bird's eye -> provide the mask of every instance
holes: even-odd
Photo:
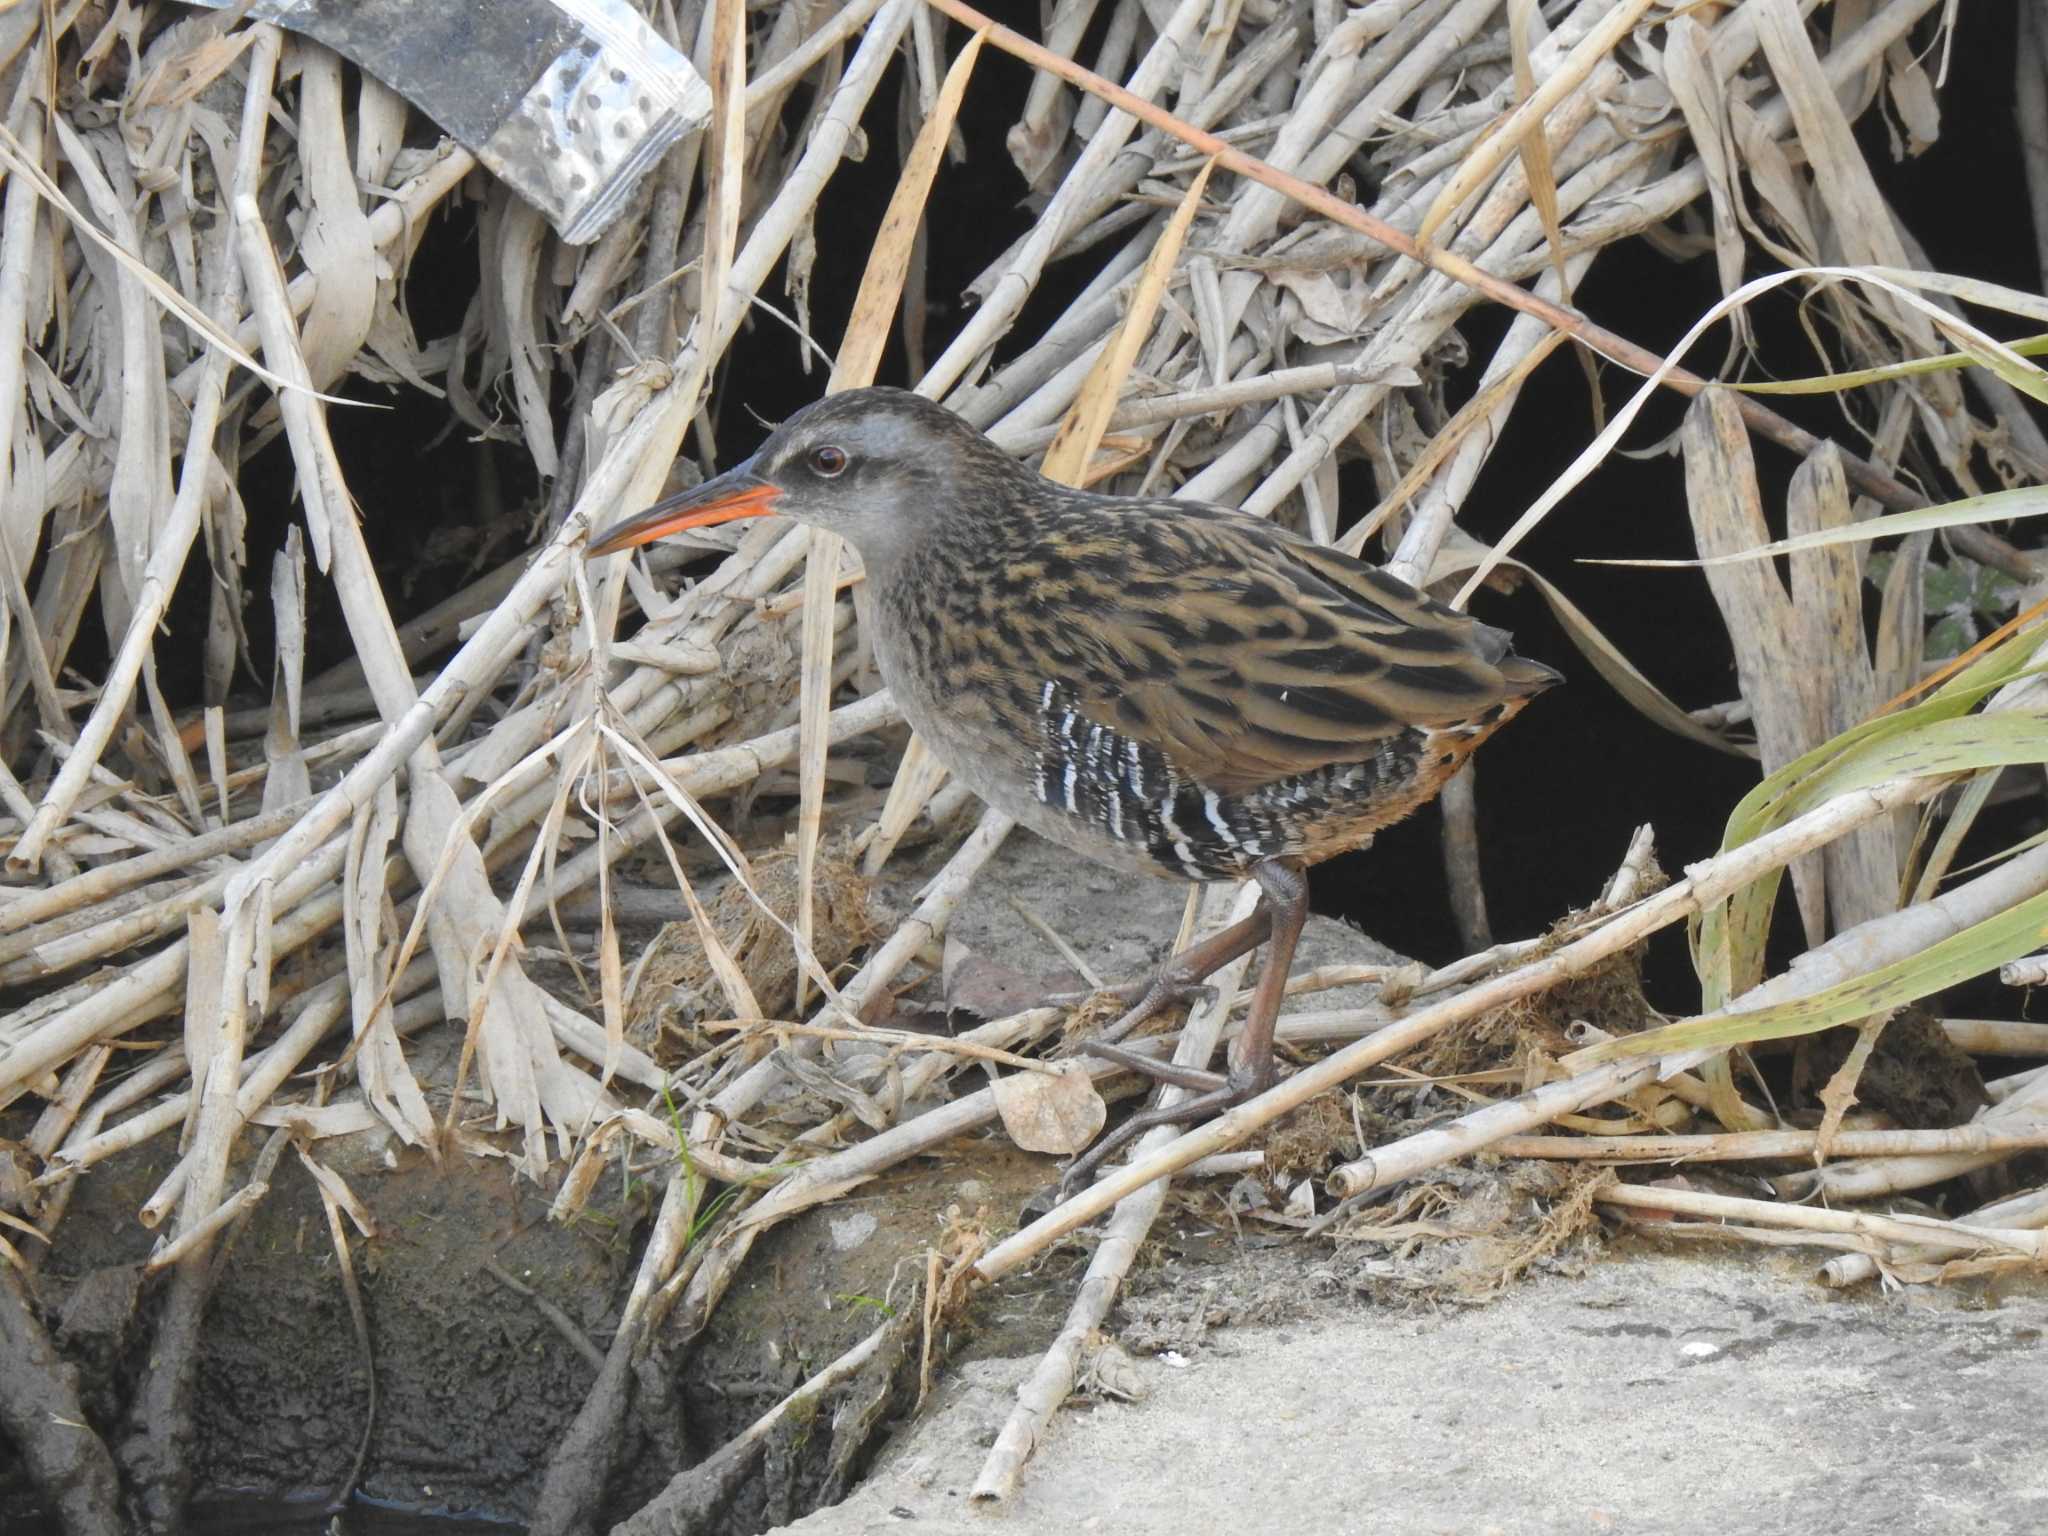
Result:
[[[827,445],[814,449],[810,459],[812,469],[820,476],[830,478],[840,475],[848,467],[849,457],[845,450],[837,446]]]

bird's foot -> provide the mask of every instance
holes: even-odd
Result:
[[[1271,1083],[1271,1073],[1262,1075],[1236,1068],[1227,1076],[1149,1058],[1092,1041],[1081,1048],[1195,1092],[1191,1096],[1140,1111],[1099,1140],[1070,1164],[1061,1177],[1058,1196],[1062,1201],[1079,1188],[1110,1155],[1147,1130],[1163,1125],[1187,1124],[1205,1120],[1251,1098]]]
[[[1074,1048],[1079,1052],[1105,1059],[1154,1079],[1202,1094],[1210,1093],[1226,1085],[1228,1079],[1223,1074],[1201,1068],[1181,1065],[1170,1060],[1111,1043],[1099,1037],[1077,1042]]]
[[[1108,1042],[1120,1041],[1144,1023],[1175,1006],[1190,1006],[1213,1001],[1217,990],[1196,977],[1181,975],[1170,965],[1148,979],[1121,983],[1086,992],[1078,991],[1049,994],[1043,1001],[1049,1006],[1073,1008],[1106,996],[1124,1005],[1126,1011],[1092,1039]]]
[[[1307,883],[1301,866],[1292,860],[1264,860],[1252,869],[1264,897],[1248,917],[1170,958],[1123,1018],[1078,1048],[1186,1091],[1185,1095],[1136,1113],[1069,1165],[1060,1183],[1062,1200],[1082,1183],[1110,1154],[1149,1128],[1203,1120],[1260,1093],[1274,1081],[1273,1032],[1295,946],[1307,913]],[[1112,1043],[1163,1008],[1174,997],[1270,939],[1272,943],[1254,989],[1245,1024],[1227,1076],[1143,1054]]]
[[[1215,989],[1205,984],[1210,974],[1265,942],[1271,930],[1271,912],[1264,903],[1247,918],[1218,933],[1171,956],[1151,978],[1106,990],[1126,1004],[1126,1012],[1096,1035],[1095,1040],[1111,1044],[1126,1038],[1138,1027],[1174,1005],[1214,999]]]

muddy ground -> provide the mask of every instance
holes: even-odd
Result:
[[[1445,1493],[1417,1493],[1398,1529],[1481,1529],[1445,1512],[1509,1496],[1481,1477],[1496,1419],[1517,1403],[1569,1447],[1574,1417],[1623,1404],[1678,1431],[1710,1405],[1669,1399],[1662,1384],[1706,1381],[1611,1359],[1580,1319],[1612,1310],[1654,1356],[1680,1328],[1660,1291],[1792,1307],[1805,1348],[1824,1354],[1885,1348],[1863,1393],[1930,1392],[1912,1362],[1924,1350],[1937,1370],[1954,1336],[1870,1323],[1898,1303],[1819,1304],[1801,1274],[1687,1257],[1650,1271],[1611,1267],[1591,1218],[1551,1228],[1542,1213],[1573,1203],[1567,1177],[1525,1165],[1451,1172],[1411,1214],[1435,1232],[1430,1241],[1300,1238],[1278,1206],[1286,1191],[1212,1185],[1177,1197],[1141,1258],[1113,1327],[1157,1395],[1152,1403],[1076,1418],[1033,1467],[1015,1528],[1068,1530],[1141,1463],[1097,1460],[1090,1434],[1132,1435],[1130,1456],[1208,1475],[1266,1464],[1272,1443],[1338,1445],[1355,1470],[1364,1443],[1412,1468],[1428,1464],[1388,1426],[1438,1424],[1447,1447],[1461,1421],[1478,1437]],[[574,1224],[547,1220],[549,1194],[488,1157],[437,1167],[384,1134],[318,1144],[372,1213],[377,1235],[358,1249],[379,1395],[359,1491],[382,1504],[519,1521],[532,1509],[548,1459],[595,1379],[659,1185],[651,1160],[633,1177],[615,1173]],[[701,1339],[658,1342],[605,1506],[619,1519],[749,1423],[909,1299],[948,1217],[980,1214],[999,1236],[1057,1173],[1053,1161],[1019,1152],[994,1132],[962,1139],[766,1236]],[[320,1498],[345,1480],[367,1418],[367,1376],[314,1185],[288,1156],[225,1266],[210,1317],[200,1396],[200,1485],[210,1499],[246,1492]],[[832,1531],[958,1516],[963,1474],[1019,1368],[1057,1330],[1090,1247],[1085,1233],[1026,1273],[977,1297],[947,1339],[939,1399],[891,1454],[887,1477],[857,1497]],[[118,1435],[155,1294],[137,1282],[154,1237],[133,1219],[174,1155],[167,1140],[95,1168],[84,1180],[36,1289],[62,1349],[84,1369],[87,1411],[108,1438]],[[1178,922],[1182,889],[1081,867],[1020,834],[955,922],[957,938],[1031,974],[1058,972],[1059,954],[1018,915],[1020,905],[1059,929],[1107,977],[1139,973]],[[868,1435],[790,1428],[725,1500],[720,1528],[742,1534],[799,1518],[866,1464],[888,1424]],[[1556,1338],[1518,1345],[1548,1398],[1504,1368],[1496,1323],[1548,1305]],[[1393,959],[1350,928],[1317,919],[1303,943],[1302,964]],[[1265,1360],[1285,1378],[1328,1385],[1279,1409],[1254,1381],[1232,1387],[1231,1362]],[[1728,1387],[1760,1424],[1794,1420],[1797,1397],[1764,1398],[1727,1349]],[[460,1036],[447,1029],[416,1040],[412,1056],[422,1080],[446,1083]],[[1554,1499],[1559,1524],[1500,1523],[1499,1529],[1605,1529],[1567,1478]],[[1989,1364],[1980,1381],[1942,1386],[1943,1421],[1967,1424],[1972,1393],[2002,1390]],[[1431,1387],[1465,1377],[1476,1395],[1448,1420]],[[2017,1325],[2001,1349],[2031,1349],[2040,1318]],[[878,898],[900,906],[915,891],[916,867]],[[1518,1311],[1471,1312],[1466,1305],[1504,1292]],[[897,1420],[910,1405],[899,1384],[876,1418]],[[1356,989],[1302,1000],[1321,1009],[1361,999]],[[1369,1503],[1392,1487],[1377,1473],[1356,1497]],[[1441,1481],[1413,1470],[1399,1487],[1432,1491]],[[1289,1334],[1217,1332],[1246,1325],[1289,1324]],[[1909,1442],[1925,1413],[1893,1426]],[[1524,1296],[1526,1275],[1556,1278]]]
[[[564,1227],[547,1219],[550,1192],[516,1176],[500,1158],[462,1158],[440,1168],[384,1132],[322,1140],[315,1153],[345,1179],[372,1215],[376,1235],[357,1249],[379,1391],[360,1493],[383,1504],[517,1521],[531,1509],[549,1455],[586,1396],[625,1291],[663,1171],[647,1159],[635,1179],[612,1175],[580,1219]],[[1053,1160],[1021,1153],[995,1132],[955,1142],[764,1238],[701,1340],[657,1348],[658,1393],[643,1392],[634,1445],[606,1501],[614,1517],[635,1508],[680,1467],[698,1461],[867,1332],[914,1288],[949,1212],[985,1213],[1003,1231],[1058,1173]],[[199,1393],[199,1487],[209,1501],[248,1492],[318,1500],[344,1481],[366,1425],[367,1376],[314,1183],[288,1154],[224,1266],[210,1315]],[[34,1289],[61,1350],[82,1368],[87,1412],[109,1441],[119,1436],[157,1293],[139,1275],[157,1236],[134,1219],[176,1156],[170,1137],[96,1166],[84,1177]],[[1182,889],[1079,870],[1021,833],[954,924],[968,944],[1030,974],[1066,975],[1059,953],[1017,914],[1019,903],[1062,929],[1107,976],[1137,974],[1178,923]],[[956,1340],[962,1358],[1026,1351],[1051,1337],[1085,1252],[1075,1251],[979,1302]],[[731,1508],[732,1530],[758,1529],[808,1510],[825,1472],[785,1446]],[[450,1082],[461,1034],[445,1027],[416,1037],[408,1049],[423,1084]],[[1302,951],[1308,960],[1381,957],[1360,934],[1322,923]],[[927,869],[909,860],[902,875],[875,896],[883,907],[906,905]],[[0,1509],[21,1518],[19,1479],[0,1445]],[[242,1176],[261,1139],[250,1135],[239,1149]]]

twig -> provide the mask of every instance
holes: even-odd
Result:
[[[482,1270],[517,1295],[530,1302],[564,1339],[596,1369],[603,1369],[604,1357],[581,1328],[558,1305],[514,1277],[494,1258],[486,1258],[481,1265]]]
[[[1990,1228],[1918,1217],[1888,1216],[1725,1196],[1658,1186],[1635,1186],[1616,1183],[1605,1186],[1596,1198],[1602,1204],[1718,1220],[1738,1220],[1823,1233],[1856,1235],[1886,1242],[1911,1244],[1945,1252],[1971,1254],[2006,1250],[2038,1260],[2048,1256],[2048,1235],[2021,1228]]]
[[[898,1051],[913,1050],[987,1061],[1011,1067],[1016,1070],[1044,1074],[1056,1074],[1059,1069],[1045,1061],[964,1039],[872,1026],[860,1029],[825,1025],[779,1021],[735,1021],[704,1026],[708,1031],[733,1030],[744,1032],[761,1031],[804,1038],[869,1043],[894,1047]]]
[[[1058,1335],[1030,1377],[1018,1388],[1017,1401],[982,1466],[969,1496],[978,1503],[1004,1502],[1014,1491],[1026,1460],[1073,1389],[1083,1346],[1104,1320],[1138,1251],[1164,1206],[1168,1182],[1162,1178],[1120,1201],[1096,1248]],[[1219,995],[1191,1017],[1172,1059],[1177,1065],[1206,1068],[1250,957],[1244,955],[1210,978]],[[1256,886],[1247,881],[1219,927],[1247,918],[1260,897]],[[1173,1140],[1177,1133],[1169,1124],[1149,1130],[1138,1142],[1133,1155],[1140,1158]],[[1192,1096],[1192,1091],[1165,1085],[1159,1092],[1162,1108]]]
[[[1445,784],[1441,793],[1443,860],[1461,946],[1468,952],[1491,946],[1493,938],[1486,908],[1480,861],[1474,764],[1470,760]]]
[[[1555,1136],[1510,1136],[1496,1143],[1492,1150],[1505,1157],[1622,1162],[1673,1162],[1735,1161],[1812,1157],[1820,1151],[1818,1131],[1792,1130],[1694,1135],[1601,1137]],[[1969,1153],[2019,1151],[2048,1145],[2048,1124],[2008,1130],[1978,1124],[1944,1129],[1835,1132],[1830,1151],[1841,1156],[1893,1156],[1929,1153]]]
[[[1549,988],[1722,898],[1795,855],[1826,844],[1847,830],[1938,793],[1945,779],[1894,780],[1838,798],[1744,845],[1693,867],[1684,878],[1535,962],[1423,1010],[1293,1075],[1252,1100],[1181,1136],[1154,1154],[1077,1194],[991,1250],[975,1266],[985,1280],[1000,1279],[1050,1243],[1102,1213],[1124,1195],[1203,1156],[1232,1147],[1266,1124],[1324,1091],[1468,1018]]]
[[[145,1265],[145,1272],[153,1274],[179,1263],[196,1250],[204,1250],[215,1235],[261,1201],[269,1191],[269,1183],[260,1181],[245,1185],[216,1206],[210,1214],[191,1229],[157,1245]]]

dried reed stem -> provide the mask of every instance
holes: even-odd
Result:
[[[984,1503],[1003,1502],[1013,1493],[1027,1459],[1074,1388],[1084,1345],[1104,1321],[1139,1249],[1164,1206],[1169,1181],[1162,1179],[1133,1193],[1118,1204],[1095,1250],[1058,1335],[1030,1376],[1018,1388],[1017,1399],[971,1488],[970,1499]],[[1209,1064],[1249,960],[1248,955],[1233,962],[1210,979],[1218,995],[1192,1015],[1172,1059],[1176,1064],[1201,1069]],[[1249,916],[1259,899],[1258,888],[1248,881],[1217,926],[1222,928]],[[1164,1124],[1144,1133],[1132,1154],[1139,1159],[1172,1141],[1178,1132]],[[1162,1108],[1192,1096],[1193,1091],[1165,1085],[1158,1096]]]
[[[1825,845],[1846,831],[1937,793],[1946,781],[1935,779],[1894,780],[1838,798],[1744,845],[1692,867],[1683,879],[1538,960],[1423,1010],[1307,1068],[1064,1203],[985,1254],[975,1266],[985,1280],[1000,1279],[1047,1245],[1108,1209],[1124,1195],[1203,1156],[1230,1148],[1275,1118],[1362,1071],[1487,1010],[1545,990],[1728,895],[1797,854]]]

